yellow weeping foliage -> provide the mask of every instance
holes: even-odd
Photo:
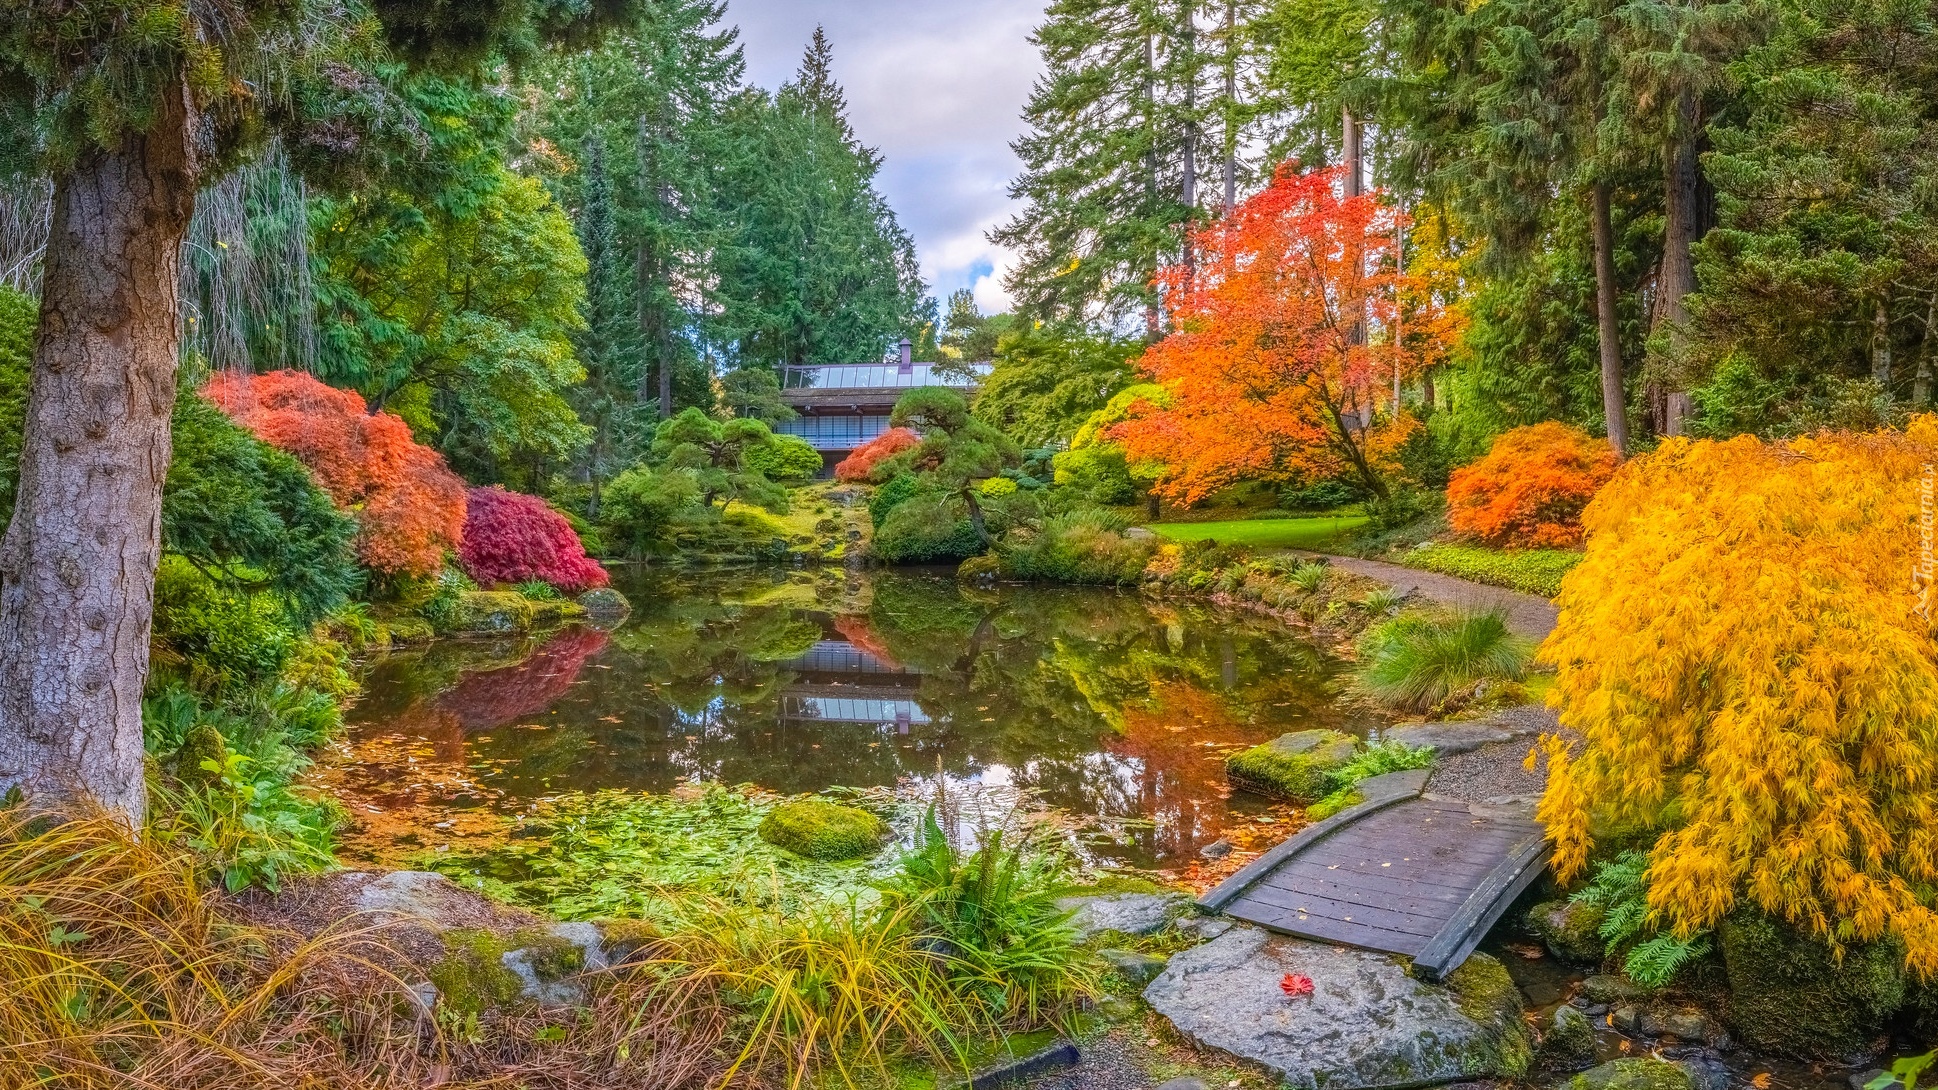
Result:
[[[1552,772],[1539,812],[1555,845],[1555,867],[1565,879],[1583,871],[1596,831],[1660,829],[1647,874],[1655,922],[1685,934],[1713,925],[1743,899],[1833,943],[1897,934],[1919,973],[1938,971],[1938,741],[1938,591],[1929,588],[1926,482],[1938,461],[1938,417],[1920,416],[1902,433],[1827,433],[1783,443],[1673,439],[1624,467],[1585,511],[1586,558],[1562,583],[1560,623],[1540,652],[1559,674],[1550,699],[1585,741],[1571,758],[1558,738],[1543,740]]]

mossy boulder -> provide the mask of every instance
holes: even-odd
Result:
[[[780,805],[770,812],[759,827],[758,834],[765,841],[805,857],[818,860],[844,860],[874,855],[890,837],[889,827],[879,818],[863,810],[818,799],[800,799]]]
[[[1593,1065],[1598,1053],[1598,1042],[1593,1025],[1585,1014],[1575,1007],[1564,1004],[1555,1009],[1542,1034],[1537,1055],[1541,1066],[1556,1071],[1578,1071]]]
[[[1691,1073],[1679,1064],[1649,1057],[1631,1057],[1618,1059],[1599,1065],[1577,1075],[1564,1084],[1563,1090],[1695,1090],[1696,1083]]]
[[[583,620],[587,617],[587,609],[577,602],[565,599],[532,600],[532,627],[540,630],[559,627],[571,622]]]
[[[578,604],[583,607],[589,617],[596,622],[613,621],[625,617],[631,610],[630,602],[622,593],[609,587],[602,587],[585,591],[577,599]]]
[[[1606,944],[1599,931],[1606,914],[1600,906],[1570,901],[1538,903],[1529,913],[1528,925],[1555,957],[1564,961],[1599,966],[1606,958]]]
[[[215,727],[203,722],[187,732],[175,756],[175,776],[186,787],[207,787],[220,782],[222,763],[227,751],[225,739]],[[212,762],[216,767],[212,769],[205,766],[204,762]]]
[[[985,554],[968,558],[958,566],[955,577],[960,582],[979,584],[989,584],[995,582],[1001,572],[1001,564],[997,557]]]
[[[460,634],[508,634],[528,631],[534,626],[535,602],[514,591],[474,591],[461,592],[452,611],[450,630]]]
[[[1451,992],[1461,1013],[1488,1032],[1475,1044],[1476,1054],[1463,1057],[1463,1066],[1472,1073],[1517,1079],[1530,1069],[1535,1053],[1534,1039],[1523,1017],[1523,995],[1501,962],[1489,955],[1476,952],[1445,977],[1444,984]]]
[[[544,931],[522,930],[509,936],[482,929],[454,929],[440,935],[447,953],[429,970],[429,979],[438,991],[440,1005],[465,1015],[506,1007],[522,1000],[534,1000],[546,1005],[569,1005],[583,995],[578,988],[562,982],[585,967],[585,951],[570,939]]]
[[[1846,944],[1841,961],[1826,944],[1759,913],[1741,909],[1724,920],[1717,931],[1730,990],[1730,1020],[1739,1037],[1755,1047],[1810,1058],[1839,1059],[1867,1051],[1883,1033],[1886,1021],[1906,1002],[1907,984],[1902,945],[1895,940]]]
[[[376,622],[376,633],[372,642],[383,647],[428,643],[436,637],[436,631],[431,622],[420,616],[404,615],[384,618]]]
[[[1355,755],[1357,743],[1353,738],[1338,731],[1317,729],[1285,734],[1272,741],[1231,755],[1226,762],[1227,777],[1236,785],[1248,790],[1298,803],[1310,802],[1327,794],[1327,775],[1345,764]]]

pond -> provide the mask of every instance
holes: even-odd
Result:
[[[1363,735],[1381,721],[1378,714],[1340,697],[1342,663],[1271,619],[1200,603],[1090,587],[960,587],[947,573],[776,570],[692,573],[634,570],[616,577],[635,610],[616,630],[577,627],[539,640],[447,641],[371,662],[343,744],[321,771],[356,819],[343,854],[376,861],[437,847],[559,792],[613,788],[659,793],[696,778],[799,794],[829,788],[975,784],[1022,789],[1081,822],[1098,863],[1156,869],[1184,866],[1237,822],[1274,820],[1265,801],[1230,791],[1221,770],[1224,753],[1292,731],[1325,726]]]

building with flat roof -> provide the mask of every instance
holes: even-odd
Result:
[[[899,361],[858,364],[783,365],[780,376],[782,400],[799,414],[797,419],[775,425],[774,431],[801,437],[822,454],[825,474],[858,447],[889,430],[889,418],[895,402],[911,388],[930,386],[950,387],[970,395],[977,382],[956,368],[938,373],[934,363],[912,361],[912,343],[905,338],[899,343]],[[968,364],[971,377],[988,373],[988,363]]]

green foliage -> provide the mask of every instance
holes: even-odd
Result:
[[[515,584],[512,589],[522,597],[535,601],[557,601],[564,597],[558,589],[550,583],[540,580],[533,580]]]
[[[899,872],[882,884],[887,908],[911,907],[922,932],[944,942],[953,959],[967,963],[970,992],[994,1015],[1036,1024],[1052,1016],[1091,988],[1077,931],[1069,924],[1071,913],[1056,907],[1057,892],[1068,881],[1062,859],[1044,852],[1005,844],[1002,832],[992,832],[967,857],[942,833],[932,806],[923,818],[916,848],[903,856]]]
[[[1502,610],[1445,613],[1409,612],[1377,624],[1366,631],[1360,643],[1358,682],[1373,696],[1389,706],[1419,712],[1429,711],[1470,690],[1482,682],[1517,681],[1525,676],[1532,651],[1531,642],[1510,632]]]
[[[187,559],[234,591],[261,593],[282,606],[292,626],[306,627],[341,607],[362,585],[354,548],[356,522],[338,510],[304,467],[291,456],[260,441],[194,393],[184,389],[173,412],[173,453],[163,494],[163,546],[168,552]]]
[[[770,810],[759,826],[758,834],[764,841],[809,859],[835,861],[870,856],[880,849],[889,836],[889,828],[880,818],[864,810],[813,797],[784,803]]]
[[[707,323],[709,342],[723,347],[733,367],[815,362],[860,362],[880,359],[897,336],[919,337],[934,325],[935,305],[921,279],[913,243],[875,186],[882,160],[852,133],[844,93],[831,77],[831,47],[817,30],[794,79],[773,96],[752,88],[732,98],[721,112],[717,152],[704,166],[721,196],[722,209],[713,243],[711,309]]]
[[[796,482],[810,480],[822,471],[824,463],[821,453],[799,436],[775,434],[769,443],[754,446],[745,455],[744,464],[776,482]]]
[[[873,558],[888,564],[955,562],[983,553],[985,547],[959,497],[941,492],[917,492],[889,509],[875,533],[870,547]]]
[[[293,653],[299,636],[289,626],[283,609],[273,596],[223,586],[181,557],[165,556],[157,572],[154,602],[154,640],[161,652],[161,664],[180,663],[197,688],[221,693],[258,685],[277,678]]]
[[[1128,585],[1138,583],[1155,549],[1155,542],[1127,537],[1128,522],[1123,517],[1104,510],[1086,508],[1051,516],[1035,528],[1023,527],[1011,531],[999,541],[997,550],[1004,573],[1019,578],[1081,584]]]
[[[474,853],[440,853],[430,864],[443,874],[518,904],[542,909],[566,919],[627,918],[666,919],[686,897],[714,897],[738,905],[792,912],[810,904],[837,904],[869,882],[864,864],[817,861],[773,845],[759,835],[760,827],[784,800],[742,789],[709,785],[697,791],[675,795],[645,795],[614,791],[564,795],[546,801],[504,844]]]
[[[1403,550],[1392,555],[1392,559],[1407,566],[1550,598],[1558,595],[1562,578],[1580,562],[1581,552],[1560,549],[1502,550],[1473,545],[1449,543],[1431,543],[1418,548]]]
[[[1369,498],[1363,505],[1369,529],[1374,532],[1391,531],[1405,527],[1437,514],[1444,507],[1444,498],[1438,494],[1410,488],[1396,488],[1385,498]]]
[[[587,375],[574,353],[574,338],[582,332],[588,266],[571,222],[537,181],[512,173],[504,163],[502,141],[516,102],[483,89],[431,76],[406,81],[401,97],[430,141],[436,172],[409,189],[394,186],[316,202],[312,215],[320,322],[317,375],[330,383],[355,387],[375,404],[405,418],[420,441],[435,447],[472,483],[504,483],[532,492],[544,481],[534,467],[557,466],[577,456],[591,436],[568,398]]]
[[[690,407],[660,424],[651,446],[654,457],[662,468],[692,472],[700,490],[702,505],[738,501],[785,514],[790,504],[786,493],[755,465],[756,451],[772,451],[778,441],[766,424],[746,417],[720,421]],[[773,458],[785,464],[789,459],[798,457],[798,451],[783,444]]]
[[[1712,950],[1707,931],[1686,937],[1669,932],[1657,932],[1650,926],[1646,875],[1650,854],[1632,849],[1599,864],[1588,884],[1569,898],[1574,903],[1594,906],[1603,912],[1599,933],[1610,957],[1625,955],[1624,965],[1627,975],[1637,983],[1652,989],[1667,986],[1684,966],[1707,955]]]
[[[704,511],[704,493],[697,471],[689,468],[656,469],[636,465],[613,480],[606,491],[601,511],[602,525],[607,541],[637,555],[663,548],[670,539],[671,530],[677,522],[697,516]]]
[[[38,306],[34,299],[0,284],[0,527],[11,521],[30,373],[33,339],[38,317]]]
[[[1382,741],[1364,747],[1343,765],[1327,774],[1325,782],[1326,795],[1306,809],[1308,818],[1317,821],[1358,802],[1357,786],[1362,780],[1397,772],[1432,768],[1435,760],[1434,750],[1423,746],[1417,747],[1394,741]]]
[[[868,507],[874,528],[878,530],[894,508],[922,491],[920,480],[912,473],[904,472],[896,475],[886,483],[875,489],[869,500]]]
[[[1227,544],[1266,549],[1310,549],[1324,546],[1367,524],[1362,516],[1340,516],[1185,523],[1156,523],[1148,527],[1168,540],[1183,542],[1213,541]]]
[[[943,320],[947,331],[938,339],[942,356],[964,364],[987,361],[997,354],[1000,339],[1018,325],[1014,316],[1009,314],[983,315],[976,304],[973,289],[961,288],[949,295]]]
[[[991,371],[981,382],[974,402],[974,415],[1027,447],[1038,447],[1072,439],[1085,422],[1116,394],[1136,381],[1134,362],[1143,349],[1142,340],[1033,326],[1005,335],[998,344]]]
[[[721,407],[733,416],[757,419],[770,425],[796,419],[799,414],[782,398],[779,380],[773,370],[763,367],[740,367],[719,377]]]

